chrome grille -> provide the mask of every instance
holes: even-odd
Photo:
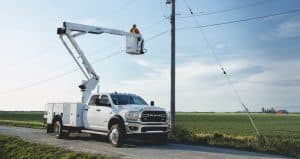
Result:
[[[166,122],[167,118],[167,115],[165,111],[144,111],[141,116],[141,121],[144,122]]]

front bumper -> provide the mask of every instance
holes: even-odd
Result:
[[[127,134],[155,134],[168,133],[169,131],[168,123],[166,122],[126,122],[125,125]]]

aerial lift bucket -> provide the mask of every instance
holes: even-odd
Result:
[[[144,39],[140,36],[136,37],[138,36],[126,36],[126,53],[133,55],[141,55],[145,53],[146,51],[146,49],[144,49]]]

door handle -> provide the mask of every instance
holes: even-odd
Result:
[[[83,109],[86,111],[89,109],[87,108]]]
[[[98,109],[95,111],[99,111],[98,112],[102,110]]]

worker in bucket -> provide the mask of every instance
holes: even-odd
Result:
[[[140,46],[141,52],[141,54],[144,54],[144,49],[143,51],[144,46],[144,42],[143,38],[142,38],[139,30],[136,25],[137,24],[133,24],[132,28],[130,30],[131,33],[135,34],[140,35],[137,39]]]
[[[140,34],[140,33],[136,25],[137,24],[133,24],[132,29],[131,27],[130,32],[136,34]]]

